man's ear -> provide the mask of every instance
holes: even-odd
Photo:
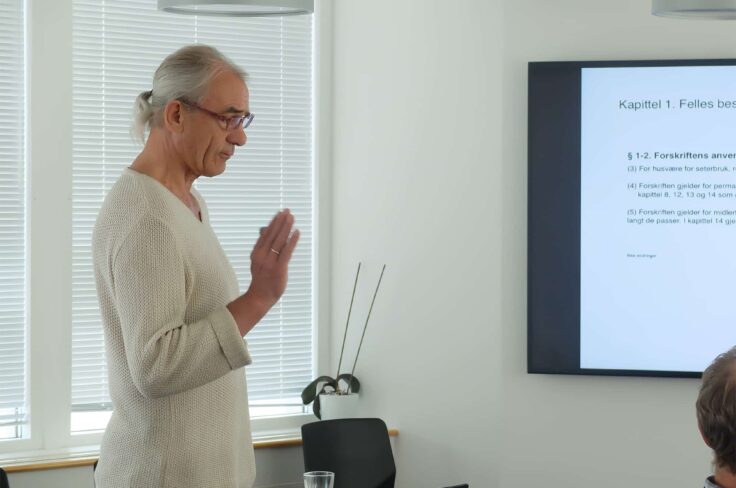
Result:
[[[182,103],[177,100],[171,100],[165,106],[162,114],[164,127],[169,130],[176,133],[181,133],[183,130],[183,117],[184,108]]]

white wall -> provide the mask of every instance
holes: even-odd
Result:
[[[355,332],[360,328],[382,263],[388,266],[375,306],[356,373],[364,385],[363,414],[381,416],[401,431],[397,441],[398,483],[404,487],[444,486],[470,480],[475,487],[494,486],[500,467],[501,386],[502,382],[501,269],[503,218],[501,148],[503,21],[498,1],[375,0],[370,2],[343,0],[334,2],[333,257],[333,351],[339,349],[357,261],[363,260],[365,271],[353,313]],[[354,357],[355,339],[347,358]]]
[[[257,473],[255,488],[298,488],[302,487],[303,460],[301,447],[257,448],[255,454]],[[11,473],[8,477],[11,488],[94,488],[91,465],[82,467]]]
[[[12,473],[8,475],[10,487],[13,488],[93,488],[92,468],[88,466],[81,467]]]
[[[698,380],[573,377],[526,375],[526,70],[529,60],[569,60],[736,57],[734,23],[673,21],[651,17],[649,1],[557,0],[405,0],[335,1],[334,115],[333,350],[338,349],[356,261],[363,259],[374,275],[382,261],[389,263],[356,375],[364,382],[363,413],[382,416],[401,431],[396,451],[401,487],[435,486],[464,480],[476,487],[696,486],[710,470],[710,454],[697,435],[693,406]],[[367,302],[369,284],[359,297]]]

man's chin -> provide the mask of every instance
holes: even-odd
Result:
[[[218,159],[218,160],[206,166],[203,176],[210,177],[217,176],[225,172],[227,165],[227,159]]]

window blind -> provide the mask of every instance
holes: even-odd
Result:
[[[26,233],[25,182],[25,83],[24,6],[23,0],[0,0],[0,64],[3,68],[0,72],[0,439],[22,437],[22,426],[27,423],[26,385],[26,264],[25,237]]]
[[[73,0],[73,210],[72,359],[72,412],[110,409],[102,330],[92,269],[91,234],[101,202],[125,166],[130,165],[141,148],[130,136],[133,101],[139,92],[150,89],[153,73],[165,56],[187,44],[202,43],[214,46],[248,72],[254,121],[247,131],[248,143],[237,151],[222,175],[194,183],[207,202],[213,228],[236,271],[242,293],[250,284],[249,256],[260,230],[280,208],[291,208],[302,236],[291,263],[288,290],[275,308],[246,336],[254,363],[246,368],[250,402],[278,406],[298,404],[301,390],[310,380],[312,369],[313,183],[312,91],[313,29],[311,16],[248,19],[184,16],[157,12],[155,0]]]

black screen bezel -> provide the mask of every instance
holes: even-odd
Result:
[[[581,139],[581,69],[591,67],[668,67],[691,66],[736,66],[735,59],[698,59],[694,60],[603,61],[530,62],[528,68],[528,233],[527,304],[527,372],[534,374],[701,378],[701,372],[616,369],[580,369],[580,291]]]

